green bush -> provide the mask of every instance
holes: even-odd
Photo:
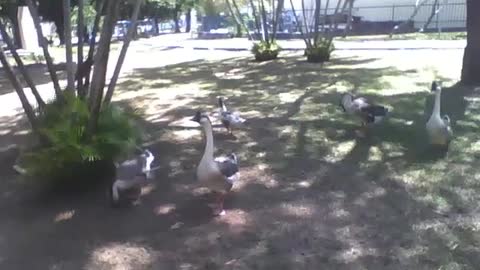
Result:
[[[305,56],[307,56],[307,60],[308,62],[321,63],[326,62],[330,60],[331,54],[334,50],[334,46],[332,41],[329,46],[329,42],[327,40],[323,40],[318,43],[317,43],[316,47],[307,48],[305,51]]]
[[[256,60],[259,61],[265,61],[272,60],[277,58],[281,48],[276,42],[268,43],[264,41],[260,41],[262,42],[256,43],[254,44],[251,50],[251,51],[254,55]]]
[[[28,174],[35,179],[43,179],[51,181],[58,180],[64,182],[78,181],[80,177],[89,177],[90,170],[94,171],[106,166],[111,168],[114,160],[130,152],[137,143],[139,138],[139,134],[133,124],[133,114],[129,114],[114,106],[106,107],[101,111],[96,132],[92,135],[88,135],[86,131],[90,113],[86,102],[70,94],[66,96],[65,102],[54,101],[48,104],[45,109],[39,117],[40,131],[48,140],[47,145],[39,147],[24,155],[23,162]]]

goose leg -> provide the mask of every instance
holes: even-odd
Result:
[[[359,130],[357,130],[357,134],[359,137],[364,138],[366,137],[366,126],[365,122],[362,122],[361,126]]]
[[[214,214],[220,216],[226,215],[225,214],[225,209],[224,211],[223,207],[225,196],[225,194],[220,192],[219,191],[218,196],[216,199],[216,204],[215,202],[216,208]]]

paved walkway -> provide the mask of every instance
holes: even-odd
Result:
[[[449,49],[464,49],[466,45],[466,40],[376,40],[372,41],[335,41],[336,50],[408,50],[431,49],[438,49],[442,50]],[[153,44],[159,47],[164,48],[181,48],[199,50],[217,50],[240,51],[251,50],[252,42],[245,38],[222,39],[204,40],[192,39],[189,34],[171,34],[138,41]],[[280,40],[279,45],[285,50],[303,50],[305,47],[304,41],[300,39],[294,40]]]

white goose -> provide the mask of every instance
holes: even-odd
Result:
[[[223,206],[224,198],[232,188],[234,183],[239,179],[239,169],[236,155],[233,153],[226,157],[220,157],[214,158],[214,144],[211,121],[208,116],[198,111],[192,120],[202,125],[206,140],[204,153],[197,168],[196,173],[197,181],[203,186],[218,194],[217,201],[217,208],[214,213],[217,215],[224,215],[225,213]]]
[[[222,97],[221,96],[218,100],[218,104],[220,109],[221,122],[227,129],[230,135],[233,135],[232,130],[232,128],[237,128],[241,127],[245,124],[246,120],[240,116],[238,112],[233,112],[228,110]]]
[[[451,129],[450,119],[448,115],[441,116],[441,96],[442,88],[437,82],[433,81],[432,83],[431,90],[435,92],[435,98],[433,110],[431,115],[426,125],[426,129],[430,142],[430,144],[434,145],[443,146],[448,148],[450,142],[452,137],[453,133]]]

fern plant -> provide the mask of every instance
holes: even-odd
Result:
[[[85,101],[71,94],[66,94],[64,101],[60,102],[56,100],[46,105],[39,118],[40,131],[48,140],[48,144],[25,154],[24,159],[25,166],[28,174],[36,178],[54,180],[68,181],[74,175],[96,163],[102,161],[110,163],[117,158],[127,154],[137,143],[139,139],[139,133],[132,122],[134,115],[125,112],[118,107],[110,106],[104,107],[100,114],[96,132],[92,135],[87,134],[87,127],[90,116],[90,112]]]
[[[322,39],[318,41],[316,45],[311,47],[307,47],[304,54],[307,56],[307,61],[310,62],[321,63],[326,62],[330,60],[330,57],[335,48],[333,42],[331,42],[327,39]]]
[[[277,58],[281,48],[276,42],[271,42],[261,41],[259,42],[254,44],[251,50],[251,51],[254,55],[256,60],[259,61],[265,61],[272,60]]]

